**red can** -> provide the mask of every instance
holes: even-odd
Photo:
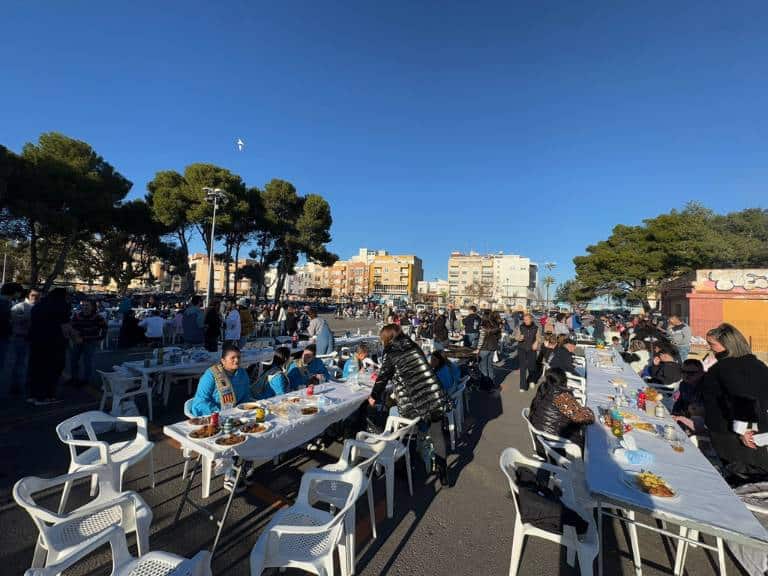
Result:
[[[211,415],[210,422],[212,426],[217,427],[219,426],[219,413],[215,412]]]
[[[642,390],[638,392],[637,401],[638,409],[643,410],[647,409],[646,408],[646,402],[647,398],[645,393],[646,392]]]

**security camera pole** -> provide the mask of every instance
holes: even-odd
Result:
[[[206,307],[209,306],[213,296],[214,280],[214,255],[215,233],[216,212],[220,201],[223,206],[227,201],[227,197],[223,190],[218,188],[213,188],[205,187],[201,190],[205,193],[207,201],[213,204],[213,213],[210,239],[209,262],[209,271],[207,287],[206,302]]]

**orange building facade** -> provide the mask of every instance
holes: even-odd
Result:
[[[667,315],[675,314],[686,320],[691,327],[694,336],[704,336],[708,330],[723,322],[731,323],[738,328],[750,342],[753,351],[757,353],[768,353],[768,269],[722,269],[720,270],[699,270],[675,280],[665,283],[661,289],[662,312]]]

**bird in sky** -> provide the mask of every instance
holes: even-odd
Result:
[[[245,146],[245,143],[243,139],[237,137],[236,144],[238,151],[242,152]]]

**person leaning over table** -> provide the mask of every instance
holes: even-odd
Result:
[[[449,404],[447,396],[438,378],[430,366],[421,348],[410,338],[403,334],[399,326],[387,323],[380,331],[380,337],[384,350],[380,369],[368,403],[373,408],[381,400],[388,385],[393,384],[395,400],[401,416],[408,419],[420,418],[429,428],[429,433],[433,441],[436,469],[442,486],[450,486],[447,462],[447,445],[443,422]]]
[[[232,408],[243,402],[252,400],[250,388],[250,379],[245,369],[240,367],[241,354],[239,348],[235,344],[228,343],[223,346],[220,361],[208,368],[200,378],[190,409],[194,416],[205,416],[226,409]]]
[[[753,438],[756,432],[748,430],[740,434],[735,430],[734,422],[744,422],[756,424],[758,433],[768,432],[768,367],[754,356],[746,339],[734,326],[724,323],[708,332],[706,338],[718,361],[705,373],[700,385],[704,406],[705,422],[710,432],[712,445],[724,466],[727,481],[733,486],[768,480],[768,448],[756,446]]]
[[[529,420],[536,429],[568,440],[575,443],[583,450],[584,440],[582,428],[594,422],[594,414],[589,408],[582,406],[567,387],[567,377],[565,371],[560,368],[552,368],[546,372],[544,380],[537,390],[530,406]],[[543,449],[536,440],[536,449],[539,456],[546,457]]]
[[[290,382],[290,390],[296,390],[312,383],[316,383],[320,380],[315,376],[322,375],[325,380],[330,380],[330,375],[324,363],[319,359],[315,357],[316,352],[316,348],[314,344],[309,344],[303,350],[300,357],[292,361],[288,367],[287,371],[287,375]]]
[[[344,365],[342,377],[346,380],[363,369],[364,366],[363,361],[369,356],[369,350],[367,344],[362,341],[356,348],[355,354],[346,361]]]
[[[579,376],[574,364],[574,355],[576,344],[574,340],[562,334],[558,339],[558,344],[554,350],[549,360],[550,369],[561,368],[564,372]]]
[[[266,370],[255,380],[251,386],[251,393],[252,397],[258,400],[264,399],[284,394],[288,392],[290,387],[290,382],[287,375],[286,369],[290,359],[290,349],[286,347],[280,347],[275,350],[271,366]]]

